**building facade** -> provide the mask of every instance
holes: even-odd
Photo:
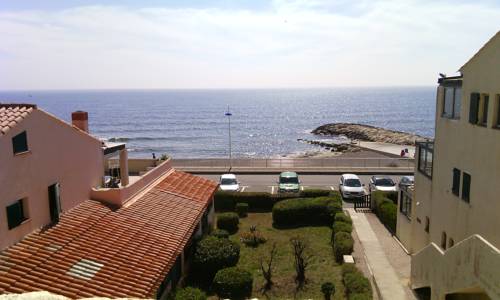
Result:
[[[418,143],[414,191],[399,193],[397,235],[412,256],[411,286],[423,295],[432,299],[500,299],[500,190],[500,102],[500,31],[475,55],[460,69],[462,76],[440,78],[437,90],[435,134],[435,140]]]
[[[89,198],[92,188],[100,185],[104,172],[102,142],[75,126],[70,125],[30,104],[0,104],[0,251],[20,240],[26,235],[35,230],[57,221],[60,214],[69,210]]]

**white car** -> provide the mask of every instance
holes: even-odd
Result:
[[[234,192],[239,191],[240,187],[235,175],[233,174],[224,174],[220,176],[220,184],[219,186],[221,191],[230,191]]]
[[[365,194],[364,186],[361,182],[358,176],[354,174],[343,174],[340,179],[339,188],[339,190],[341,194],[344,199],[353,198],[359,198],[364,196]]]
[[[378,191],[390,192],[397,191],[397,186],[396,184],[390,177],[386,176],[382,176],[378,175],[380,176],[372,176],[370,180],[369,187],[369,192]]]

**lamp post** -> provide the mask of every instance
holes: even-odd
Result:
[[[227,110],[224,115],[228,117],[228,127],[229,145],[229,170],[231,170],[232,166],[232,157],[231,140],[231,126],[230,119],[232,115],[229,109],[229,105],[228,104]]]

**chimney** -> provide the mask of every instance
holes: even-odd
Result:
[[[72,125],[88,133],[88,113],[84,111],[76,111],[72,113]]]

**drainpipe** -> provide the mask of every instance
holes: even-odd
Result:
[[[120,162],[120,174],[121,186],[127,186],[129,183],[128,161],[128,154],[127,149],[122,149],[124,150],[120,150],[119,156]]]

